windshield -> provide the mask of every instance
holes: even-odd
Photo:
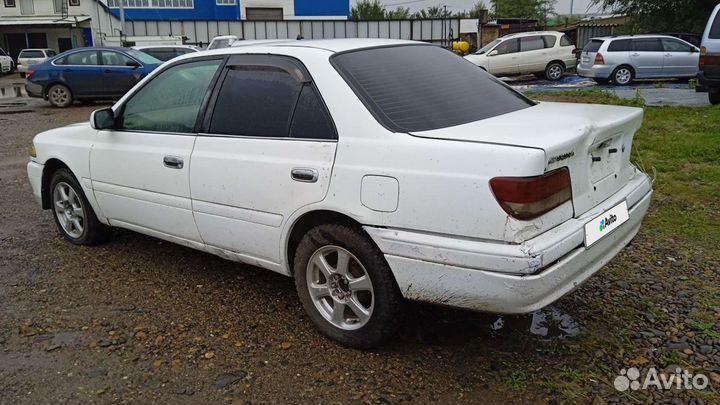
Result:
[[[331,58],[332,63],[357,95],[380,122],[389,129],[396,132],[424,131],[464,124],[527,108],[535,104],[508,87],[480,68],[447,50],[434,45],[407,45],[364,49],[337,54]]]
[[[150,55],[140,51],[129,49],[131,50],[126,50],[127,53],[144,64],[160,64],[164,62]]]
[[[501,42],[500,38],[495,40],[489,43],[477,51],[476,54],[483,54],[487,52]]]

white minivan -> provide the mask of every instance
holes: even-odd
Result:
[[[708,91],[709,102],[714,105],[720,104],[720,3],[715,8],[710,17],[703,35],[700,52],[698,79],[699,84],[697,91]]]
[[[575,46],[568,36],[560,32],[552,31],[543,32],[529,32],[506,35],[491,42],[473,54],[465,56],[466,59],[479,66],[495,76],[507,76],[527,74],[535,74],[554,81],[559,80],[567,70],[576,67],[577,59],[575,55]]]
[[[32,65],[38,64],[43,62],[56,55],[58,53],[51,49],[23,49],[18,56],[17,63],[17,70],[23,78],[25,77],[27,72]]]

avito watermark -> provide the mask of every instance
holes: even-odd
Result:
[[[614,386],[618,391],[635,390],[645,390],[654,387],[659,390],[681,389],[692,390],[702,390],[709,386],[709,378],[703,374],[693,374],[677,366],[674,373],[665,374],[661,373],[654,367],[649,368],[643,379],[639,370],[635,366],[630,368],[621,370],[619,375],[614,379]]]

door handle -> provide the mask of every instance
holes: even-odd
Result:
[[[184,165],[183,159],[179,157],[175,156],[165,156],[163,159],[164,166],[173,169],[182,169]]]
[[[296,181],[303,182],[312,183],[317,182],[318,178],[318,172],[316,169],[308,168],[293,168],[291,171],[291,178]]]

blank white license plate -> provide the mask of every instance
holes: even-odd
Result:
[[[623,202],[608,210],[596,218],[585,224],[585,246],[590,246],[598,241],[608,234],[612,232],[629,219],[629,215],[626,201]]]

